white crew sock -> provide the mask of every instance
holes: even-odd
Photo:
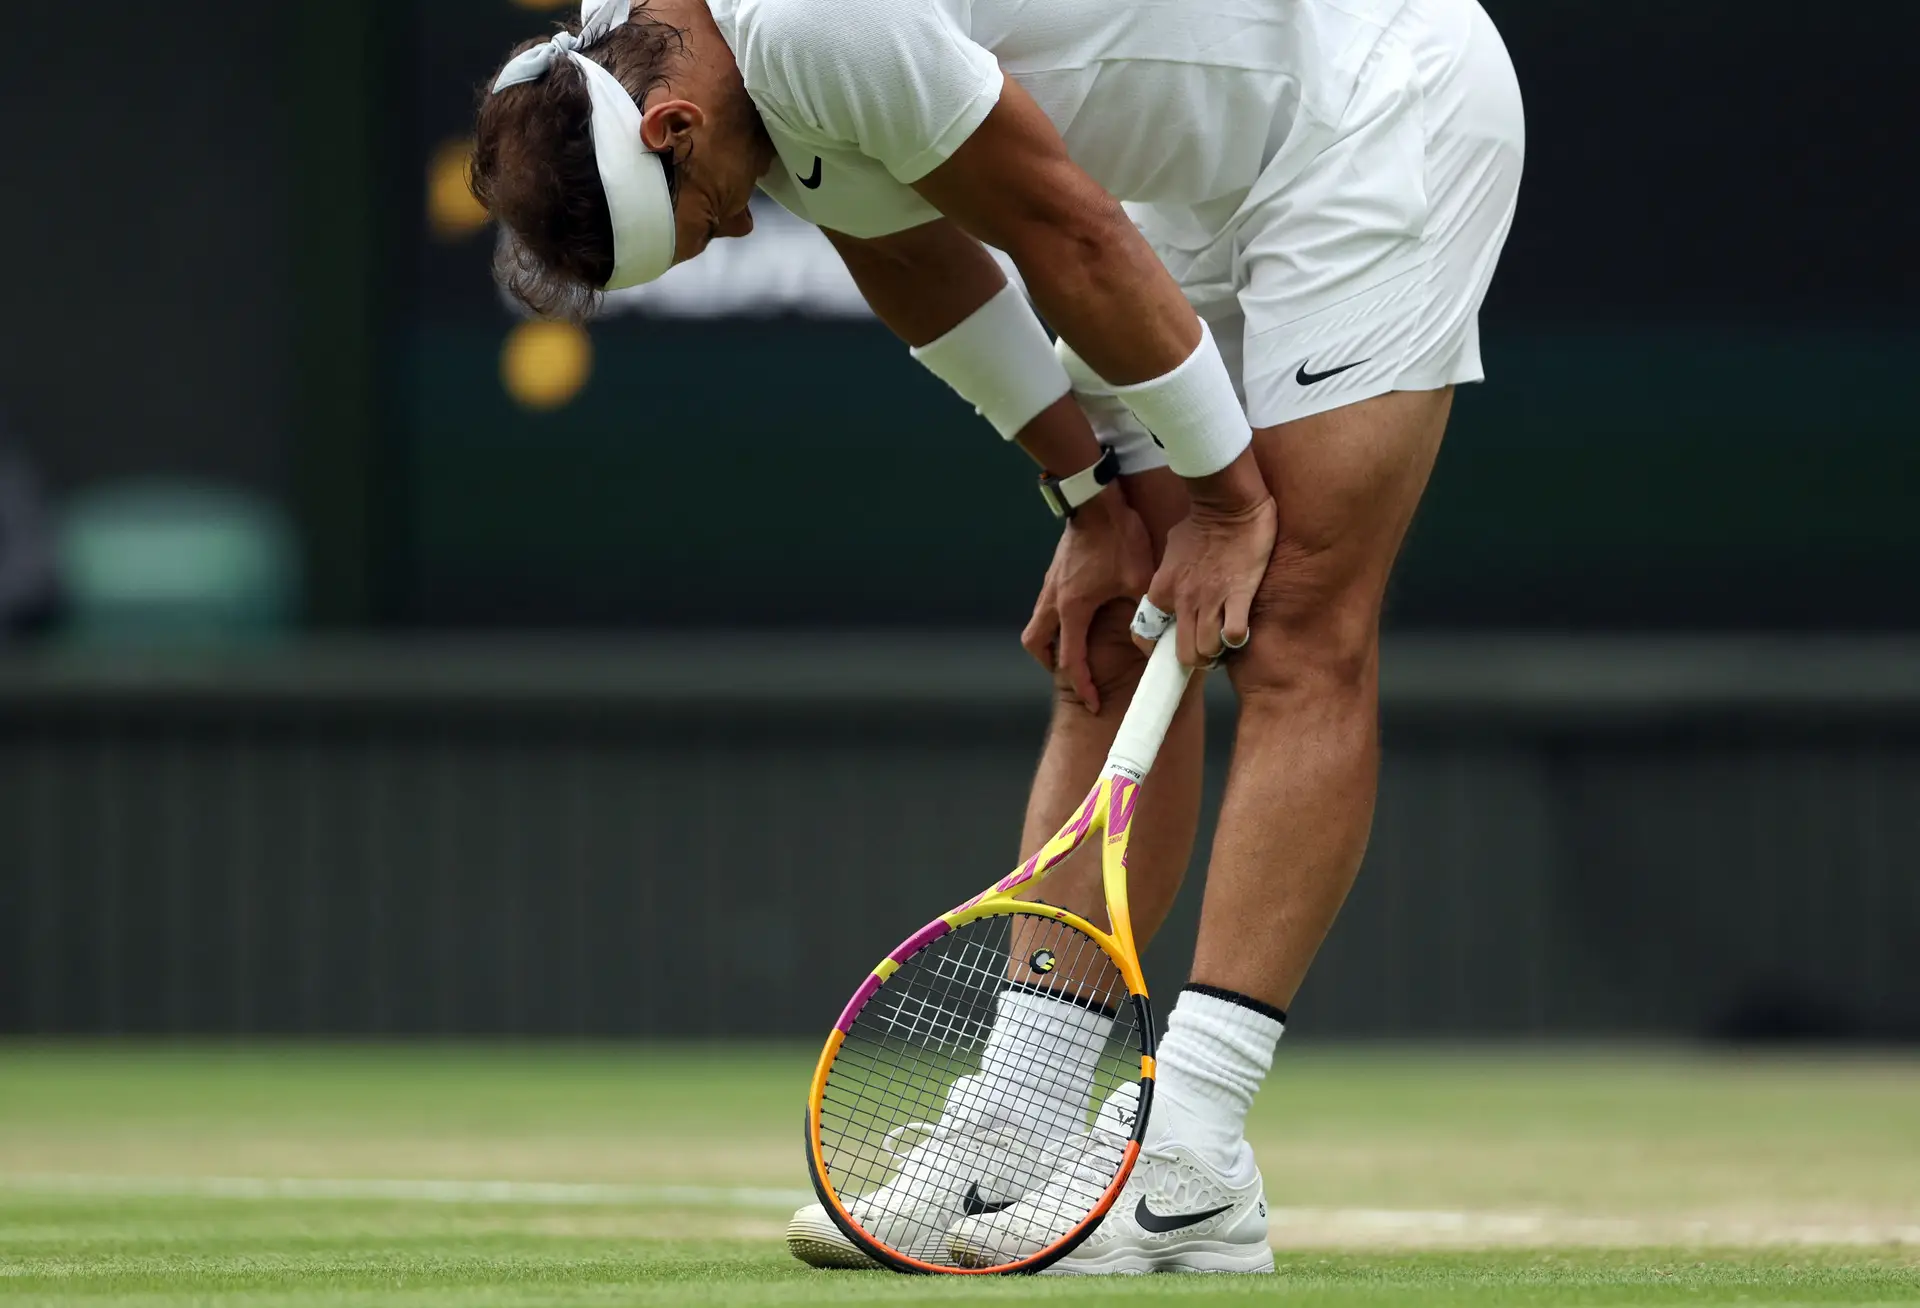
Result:
[[[1245,1120],[1256,1093],[1271,1068],[1276,1045],[1285,1027],[1276,1010],[1255,1007],[1191,987],[1182,991],[1168,1019],[1166,1033],[1158,1049],[1155,1091],[1147,1129],[1147,1145],[1178,1143],[1191,1149],[1235,1185],[1251,1178],[1254,1166],[1252,1151],[1245,1139]]]
[[[983,1051],[980,1073],[955,1083],[948,1104],[948,1116],[980,1125],[1025,1127],[1055,1141],[1086,1132],[1095,1068],[1113,1025],[1114,1018],[1065,1000],[1025,991],[1005,990],[997,997],[995,1019]]]

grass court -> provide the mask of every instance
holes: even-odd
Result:
[[[1283,1302],[1302,1305],[1870,1304],[1920,1302],[1920,1058],[1891,1056],[1768,1057],[1602,1048],[1522,1053],[1323,1047],[1286,1046],[1252,1123],[1267,1182],[1279,1268],[1273,1278],[908,1278],[880,1272],[818,1272],[788,1260],[779,1236],[788,1210],[808,1197],[800,1155],[800,1102],[813,1050],[797,1045],[185,1045],[0,1043],[0,1300],[8,1303],[262,1306],[658,1304]]]

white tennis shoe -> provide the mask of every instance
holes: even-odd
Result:
[[[1258,1273],[1273,1271],[1263,1182],[1256,1168],[1248,1181],[1235,1185],[1181,1144],[1169,1142],[1142,1151],[1131,1177],[1099,1227],[1074,1251],[1045,1270],[1045,1274],[1130,1274],[1160,1271]],[[947,1238],[954,1259],[965,1266],[991,1266],[1027,1257],[1064,1237],[1092,1206],[1111,1179],[1130,1135],[1139,1092],[1130,1086],[1117,1091],[1101,1109],[1082,1156],[1028,1198],[1001,1211],[963,1219],[952,1226]]]
[[[974,1215],[1002,1209],[1041,1187],[1059,1168],[1059,1153],[1036,1150],[1013,1128],[967,1122],[963,1111],[958,1122],[919,1127],[923,1141],[901,1156],[898,1172],[884,1187],[847,1203],[848,1213],[860,1227],[884,1245],[921,1261],[943,1264],[949,1261],[947,1231],[957,1222]],[[794,1257],[816,1267],[871,1268],[881,1264],[846,1237],[819,1202],[798,1209],[787,1227],[787,1244]],[[948,1102],[967,1103],[964,1077],[956,1084]]]
[[[963,1266],[978,1267],[1001,1265],[1032,1256],[1065,1236],[1099,1200],[1117,1172],[1132,1134],[1138,1100],[1138,1086],[1126,1085],[1115,1091],[1102,1106],[1090,1133],[1080,1138],[1078,1151],[1023,1201],[993,1212],[963,1218],[948,1231],[948,1243],[953,1258]]]
[[[882,1265],[849,1240],[828,1215],[824,1205],[816,1202],[803,1206],[794,1213],[786,1230],[786,1241],[792,1256],[809,1265],[820,1268],[873,1269]]]

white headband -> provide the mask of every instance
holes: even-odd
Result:
[[[613,230],[615,268],[603,290],[616,290],[655,280],[672,267],[675,244],[674,210],[663,161],[641,140],[642,114],[631,96],[609,71],[581,53],[630,19],[631,0],[582,0],[582,28],[578,35],[561,32],[544,45],[526,51],[509,62],[494,83],[492,93],[546,77],[564,56],[581,67],[592,99],[590,125],[598,169],[608,204]]]

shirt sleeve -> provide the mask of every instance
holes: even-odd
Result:
[[[910,185],[940,165],[969,137],[998,101],[1004,77],[994,55],[971,39],[954,10],[958,0],[763,0],[757,41],[770,92],[827,139],[847,142],[882,164],[896,180]]]

